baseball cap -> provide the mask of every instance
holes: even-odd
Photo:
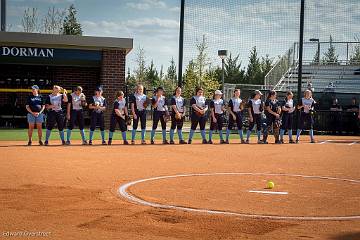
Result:
[[[255,95],[261,95],[262,96],[263,95],[261,91],[259,90],[255,90],[254,94],[255,92]]]
[[[215,95],[222,95],[222,92],[220,90],[216,90],[215,93]]]
[[[36,85],[34,85],[30,88],[34,90],[39,90],[39,87]]]

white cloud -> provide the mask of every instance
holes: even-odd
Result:
[[[130,2],[126,3],[127,6],[131,8],[133,8],[139,10],[148,10],[154,8],[158,8],[163,9],[167,7],[166,3],[164,1],[156,0],[142,0],[138,2]]]

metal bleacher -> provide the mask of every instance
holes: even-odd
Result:
[[[353,93],[360,94],[360,64],[352,65],[330,64],[332,65],[316,64],[305,63],[303,66],[302,84],[302,88],[305,89],[311,85],[315,92],[325,92],[348,93]],[[280,80],[274,87],[274,90],[281,91],[285,91],[289,90],[296,91],[297,87],[298,75],[297,66],[296,66],[289,69]]]

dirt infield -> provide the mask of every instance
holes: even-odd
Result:
[[[162,179],[144,182],[129,187],[128,192],[145,201],[161,204],[181,206],[196,209],[206,209],[251,214],[282,216],[360,216],[360,183],[334,179],[306,178],[285,175],[299,174],[309,176],[321,176],[360,181],[360,137],[317,137],[318,144],[307,144],[307,136],[303,136],[304,142],[297,145],[259,145],[255,144],[245,145],[236,144],[224,145],[171,145],[124,146],[115,141],[115,146],[84,146],[76,145],[69,147],[55,145],[47,147],[24,147],[25,142],[0,142],[0,239],[24,239],[24,237],[10,237],[10,234],[18,234],[26,232],[48,232],[40,239],[335,239],[360,239],[360,220],[332,221],[276,220],[183,211],[175,209],[162,209],[145,206],[129,201],[118,194],[119,186],[136,180],[162,176],[199,173],[261,173],[284,174],[275,176],[263,175],[218,175],[196,176]],[[283,195],[266,194],[248,192],[253,190],[287,192]],[[275,188],[271,190],[264,189],[267,180],[275,181]]]

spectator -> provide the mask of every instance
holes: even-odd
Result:
[[[333,132],[333,134],[337,134],[341,135],[342,130],[341,117],[342,108],[339,103],[337,98],[334,98],[332,104],[330,108],[331,114],[331,128]]]
[[[358,123],[358,120],[360,120],[360,114],[359,109],[360,105],[357,102],[355,97],[353,97],[351,101],[351,103],[347,108],[347,112],[350,114],[349,119],[349,124],[348,124],[350,132],[355,133],[353,134],[357,135],[359,131]]]

